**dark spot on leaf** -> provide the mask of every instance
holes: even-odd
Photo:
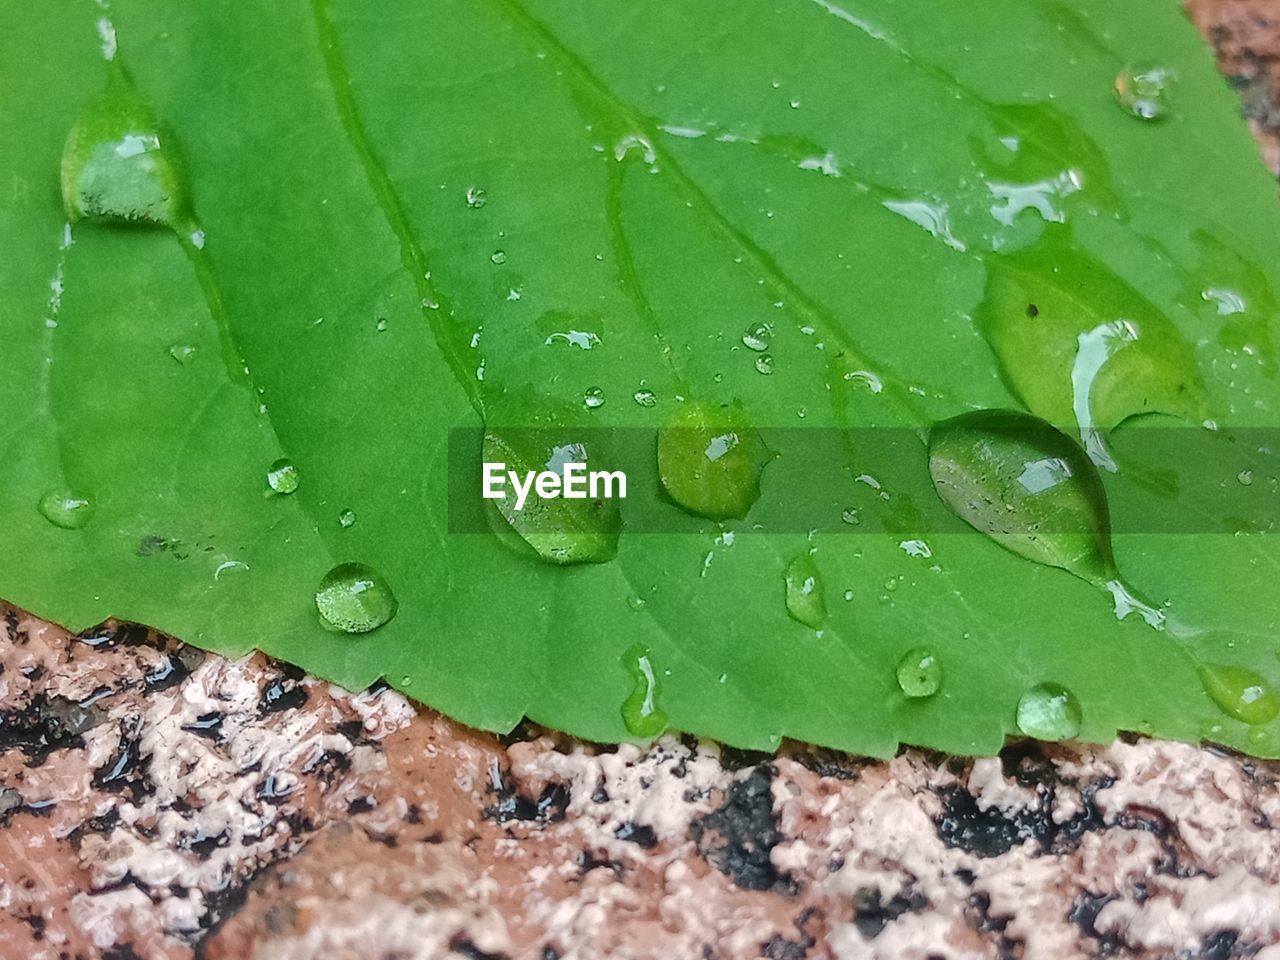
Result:
[[[1033,303],[1029,303],[1026,308],[1026,314],[1028,318],[1034,318],[1038,316],[1039,310],[1037,306]]]

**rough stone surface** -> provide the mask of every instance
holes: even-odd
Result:
[[[713,744],[667,737],[648,748],[591,746],[528,727],[501,739],[469,731],[382,688],[352,694],[256,655],[232,662],[112,623],[77,637],[0,604],[0,956],[38,960],[355,960],[737,960],[1065,960],[1088,957],[1194,960],[1280,959],[1280,767],[1207,749],[1140,739],[1098,748],[1012,743],[1000,757],[965,762],[911,750],[880,764],[789,744],[770,758],[729,755]],[[1190,0],[1189,11],[1217,52],[1274,173],[1280,170],[1280,5],[1274,0]]]

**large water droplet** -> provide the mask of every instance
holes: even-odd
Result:
[[[761,322],[750,325],[744,332],[741,338],[743,344],[753,351],[762,352],[768,350],[772,334],[771,325]]]
[[[896,677],[898,685],[906,697],[916,699],[931,697],[937,693],[941,686],[943,675],[942,666],[932,651],[922,647],[917,647],[908,651],[900,660],[896,669]]]
[[[1206,691],[1221,710],[1230,716],[1247,724],[1256,725],[1271,722],[1280,712],[1280,697],[1269,683],[1259,674],[1246,668],[1236,666],[1209,664],[1201,667],[1199,671],[1201,681]]]
[[[497,265],[501,265],[507,262],[507,254],[502,250],[500,249],[493,252],[490,257],[491,262]]]
[[[1016,720],[1017,727],[1024,735],[1045,741],[1056,741],[1070,739],[1078,735],[1082,721],[1082,712],[1079,702],[1070,691],[1056,683],[1046,682],[1035,686],[1022,695],[1017,705]]]
[[[93,504],[89,498],[81,494],[65,489],[58,489],[46,493],[39,502],[38,507],[39,511],[48,522],[62,529],[73,530],[82,528],[92,517],[94,510]]]
[[[939,496],[959,517],[1006,548],[1026,558],[1066,570],[1095,585],[1104,586],[1117,577],[1110,545],[1109,522],[1105,495],[1096,467],[1073,440],[1036,417],[1013,411],[977,411],[942,422],[931,430],[929,440],[929,470]]]
[[[517,496],[510,483],[503,485],[504,498],[487,500],[493,529],[506,544],[555,564],[599,563],[615,557],[620,527],[619,488],[615,478],[607,491],[603,480],[597,483],[594,497],[573,498],[540,496],[532,487],[520,508],[516,510]],[[489,428],[483,437],[482,456],[485,463],[501,463],[524,479],[529,473],[553,472],[563,478],[568,464],[584,464],[584,472],[614,472],[602,438],[587,445],[573,428]],[[513,531],[520,539],[509,536]]]
[[[1134,116],[1144,120],[1158,120],[1168,116],[1176,82],[1175,73],[1169,68],[1155,63],[1144,63],[1127,67],[1118,74],[1115,81],[1115,91],[1120,105]]]
[[[788,614],[798,622],[815,629],[821,626],[826,616],[824,593],[819,571],[811,553],[807,551],[792,560],[785,572],[785,601]]]
[[[756,357],[754,363],[755,368],[760,374],[767,375],[771,375],[774,369],[774,359],[771,354],[764,353]]]
[[[650,408],[656,405],[657,401],[657,397],[653,391],[646,389],[639,389],[633,395],[634,402],[643,407]]]
[[[583,400],[584,405],[589,409],[596,409],[602,406],[605,402],[605,398],[603,390],[597,386],[593,386],[584,391]]]
[[[747,425],[737,409],[688,403],[658,433],[657,455],[659,474],[666,493],[681,507],[693,513],[715,519],[741,518],[745,516],[760,495],[760,475],[770,455],[757,431]]]
[[[657,704],[659,693],[659,682],[651,661],[648,649],[638,644],[629,648],[622,657],[623,664],[631,675],[634,682],[633,689],[621,706],[622,719],[628,731],[634,736],[647,739],[654,738],[665,730],[669,719]]]
[[[186,186],[168,132],[162,130],[144,101],[134,92],[117,60],[111,62],[107,90],[84,107],[69,133],[62,155],[61,184],[64,204],[70,221],[85,219],[125,223],[152,223],[178,228],[187,224],[189,209]]]
[[[388,584],[376,571],[361,563],[344,563],[335,567],[324,576],[315,597],[316,606],[324,624],[333,629],[347,633],[364,633],[374,630],[392,619],[397,609],[397,603]]]
[[[275,493],[285,495],[294,493],[298,488],[300,481],[300,475],[297,469],[291,461],[285,458],[281,458],[272,463],[267,474],[267,482],[270,489]]]
[[[341,511],[338,518],[340,526],[346,528],[353,526],[357,519],[354,511],[348,508]]]

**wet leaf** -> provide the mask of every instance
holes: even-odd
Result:
[[[78,629],[116,615],[228,654],[256,647],[354,688],[384,676],[425,702],[479,727],[509,729],[523,717],[606,741],[676,729],[769,749],[784,735],[886,757],[903,741],[963,753],[996,751],[1007,734],[1109,740],[1120,728],[1280,755],[1272,692],[1279,683],[1276,516],[1276,314],[1280,227],[1274,187],[1203,42],[1173,4],[1002,0],[916,13],[886,0],[712,3],[401,0],[289,0],[268,4],[0,0],[0,331],[0,596]],[[511,438],[557,411],[618,438],[631,489],[614,517],[566,509],[458,529],[457,469],[478,471],[482,439],[536,465]],[[1042,500],[1024,498],[970,417],[1019,410],[1054,429],[1050,453],[1093,479]],[[989,511],[933,489],[986,471],[999,482]],[[947,671],[936,688],[898,670],[917,647]],[[1074,520],[1075,539],[1028,538],[1026,523]],[[753,442],[704,456],[722,427]],[[812,561],[816,594],[786,570],[800,556]],[[286,496],[266,479],[284,461],[295,481]],[[473,435],[464,468],[450,439]]]

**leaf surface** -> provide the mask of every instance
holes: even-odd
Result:
[[[598,0],[283,0],[269,5],[113,0],[108,10],[69,0],[4,1],[0,53],[0,236],[1,596],[78,629],[117,615],[229,654],[257,647],[353,688],[378,678],[472,725],[507,730],[523,716],[601,741],[628,737],[624,714],[736,744],[769,748],[783,735],[884,757],[902,741],[962,753],[996,751],[1035,691],[1052,690],[1088,741],[1134,730],[1280,756],[1273,691],[1280,679],[1276,538],[1239,519],[1275,513],[1277,462],[1258,432],[1274,427],[1279,400],[1274,351],[1280,210],[1229,92],[1197,35],[1169,0],[987,3],[938,8],[888,0],[660,4]],[[775,437],[744,516],[736,470],[661,469],[685,491],[663,493],[656,451],[604,535],[575,515],[569,546],[538,526],[533,549],[512,550],[507,536],[451,530],[451,429],[517,430],[543,422],[652,431],[718,409]],[[1098,462],[1112,527],[1113,583],[1013,553],[945,511],[930,484],[928,438],[934,425],[976,410],[1022,410],[1051,422]],[[184,177],[185,198],[127,166],[130,190],[162,224],[69,222],[58,189],[68,131],[121,130],[82,119],[117,81],[164,141],[164,177]],[[377,572],[394,593],[394,619],[359,637],[323,629],[314,596],[327,571],[349,562]],[[1152,59],[1178,75],[1165,117],[1140,120],[1118,105],[1112,85],[1127,65]],[[905,696],[896,674],[906,654],[942,669],[935,694]],[[806,525],[760,531],[752,521],[813,494]],[[37,507],[53,493],[56,503],[92,502],[74,523],[51,523]],[[298,470],[296,493],[271,493],[266,474],[283,457]],[[1174,490],[1188,522],[1143,532]],[[1195,436],[1193,463],[1162,450],[1168,427]],[[96,193],[119,172],[108,164],[76,213],[118,210]],[[590,562],[543,563],[536,547]],[[904,437],[891,453],[860,436]],[[808,436],[841,438],[816,458]],[[765,351],[742,337],[765,329]]]

